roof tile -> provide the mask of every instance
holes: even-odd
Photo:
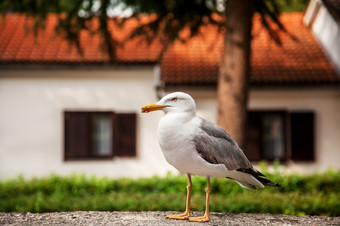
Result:
[[[253,22],[253,34],[251,62],[252,69],[251,74],[251,83],[256,85],[285,84],[308,84],[331,83],[340,83],[340,77],[309,30],[302,25],[303,13],[282,13],[280,19],[290,34],[294,35],[295,39],[291,38],[288,34],[279,31],[279,35],[283,44],[279,46],[271,39],[268,33],[261,24],[259,16],[255,16]],[[215,85],[217,80],[221,51],[223,50],[222,35],[217,35],[217,29],[213,27],[210,26],[202,28],[202,36],[195,37],[186,43],[176,42],[165,54],[161,63],[162,82],[166,85]]]
[[[87,31],[82,31],[80,43],[84,54],[78,52],[75,44],[70,44],[61,35],[57,36],[54,28],[57,23],[57,15],[51,13],[47,16],[45,28],[37,30],[36,37],[31,29],[33,25],[32,18],[21,14],[8,14],[0,20],[0,64],[17,63],[19,62],[32,63],[98,63],[108,61],[108,55],[102,54],[100,38],[99,34],[91,35]],[[150,47],[146,42],[142,42],[139,40],[135,39],[128,41],[124,46],[117,48],[117,61],[124,63],[140,63],[157,62],[158,57],[161,50],[161,45],[155,41]],[[137,25],[137,20],[130,20],[123,29],[119,29],[113,21],[109,21],[109,25],[114,32],[114,37],[121,41],[128,36],[133,27]],[[97,17],[92,21],[93,27],[98,26]]]

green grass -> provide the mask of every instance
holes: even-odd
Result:
[[[63,177],[52,175],[46,178],[27,180],[22,177],[0,182],[0,212],[14,211],[25,212],[41,212],[87,210],[114,211],[152,211],[156,210],[163,211],[173,210],[178,211],[183,211],[185,207],[186,189],[186,177],[169,175],[164,178],[157,177],[138,179],[130,179],[126,178],[118,179],[100,178],[74,174],[68,177]],[[296,174],[280,176],[279,174],[267,174],[269,178],[281,184],[281,188],[268,187],[254,191],[250,191],[242,188],[233,181],[226,179],[211,179],[212,189],[210,205],[210,211],[215,212],[242,213],[278,213],[294,215],[317,215],[340,216],[340,171],[329,171],[322,174],[303,176]],[[205,178],[193,177],[192,211],[203,211],[205,200],[204,189],[206,185]]]

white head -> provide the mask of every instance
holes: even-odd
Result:
[[[181,92],[175,92],[167,95],[162,98],[159,102],[143,106],[142,111],[142,113],[147,113],[153,111],[159,110],[163,110],[164,113],[190,113],[195,114],[196,112],[196,106],[195,102],[192,97],[188,94]]]

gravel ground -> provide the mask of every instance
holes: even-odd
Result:
[[[8,213],[0,212],[0,225],[203,225],[203,223],[195,223],[186,221],[165,219],[164,215],[169,214],[174,214],[174,212],[110,212],[88,211],[78,211],[76,212],[64,212],[42,213]],[[305,216],[274,215],[270,214],[240,214],[210,213],[210,221],[204,224],[209,225],[279,225],[340,225],[340,217]],[[194,216],[201,214],[201,213],[194,212]]]

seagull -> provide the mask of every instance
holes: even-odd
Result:
[[[167,162],[176,168],[178,171],[187,175],[187,190],[186,209],[183,214],[175,215],[166,215],[166,218],[192,221],[197,222],[205,222],[209,221],[209,202],[211,189],[210,178],[226,178],[231,179],[238,183],[242,187],[253,190],[267,186],[280,186],[280,185],[268,179],[260,172],[253,167],[241,149],[233,138],[227,132],[217,125],[196,115],[196,105],[194,99],[188,94],[181,92],[175,92],[167,95],[157,102],[143,106],[141,112],[146,113],[153,111],[161,110],[165,113],[161,118],[158,125],[157,133],[158,141]],[[207,177],[207,185],[205,189],[206,197],[206,204],[204,216],[194,217],[190,217],[191,212],[190,205],[192,186],[191,175]]]

